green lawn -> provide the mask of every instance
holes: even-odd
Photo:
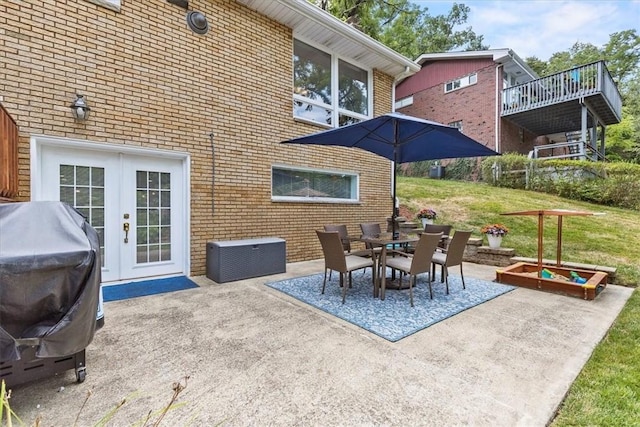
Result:
[[[566,209],[605,213],[601,216],[568,217],[563,220],[562,260],[617,267],[616,284],[633,287],[640,283],[640,212],[602,206],[565,199],[541,193],[492,187],[484,184],[417,178],[399,177],[398,192],[401,204],[415,212],[424,207],[431,207],[438,212],[436,223],[454,224],[454,229],[473,229],[475,237],[481,237],[480,228],[486,224],[499,222],[509,227],[510,231],[503,241],[503,246],[514,248],[518,256],[537,257],[537,218],[525,216],[501,216],[506,212],[543,209]],[[623,310],[572,386],[552,426],[640,426],[640,295],[637,288]],[[556,259],[557,222],[555,218],[545,218],[544,258]]]
[[[616,284],[635,287],[640,281],[640,229],[640,212],[574,201],[542,193],[493,187],[485,184],[421,178],[399,177],[398,182],[398,194],[401,204],[415,212],[424,207],[432,207],[439,213],[435,223],[451,224],[457,229],[472,229],[475,237],[484,237],[479,231],[484,224],[502,223],[511,230],[503,240],[502,246],[515,248],[517,256],[537,257],[537,216],[504,216],[499,214],[516,211],[546,209],[567,209],[603,213],[604,215],[580,217],[567,217],[563,219],[562,260],[615,267],[617,271]],[[543,258],[556,259],[557,217],[545,217]]]

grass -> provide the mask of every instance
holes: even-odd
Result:
[[[511,230],[503,240],[503,247],[514,248],[518,256],[537,258],[537,216],[505,216],[500,214],[508,212],[544,209],[565,209],[604,213],[604,216],[564,217],[562,231],[562,260],[567,261],[617,267],[616,284],[635,287],[640,281],[640,267],[637,262],[640,256],[640,235],[640,212],[570,200],[542,193],[493,187],[485,184],[421,178],[399,177],[398,182],[398,193],[401,203],[416,214],[421,208],[434,208],[438,214],[436,223],[453,225],[455,229],[473,229],[473,237],[483,237],[480,230],[485,224],[502,223]],[[556,259],[557,217],[545,217],[543,258]]]
[[[398,181],[398,192],[401,203],[414,212],[424,207],[431,207],[438,212],[437,223],[453,224],[455,229],[473,229],[475,237],[481,237],[480,229],[483,225],[496,222],[506,224],[511,232],[503,239],[503,246],[515,248],[518,256],[537,257],[537,218],[528,216],[502,216],[501,213],[526,210],[549,209],[566,209],[605,213],[605,216],[569,217],[563,221],[562,260],[617,267],[616,283],[635,288],[640,281],[640,268],[637,264],[640,254],[640,212],[573,201],[541,193],[492,187],[488,185],[450,181],[400,177]],[[556,417],[550,425],[554,427],[577,426],[640,426],[640,318],[640,291],[636,289],[604,339],[597,347],[569,391]],[[555,218],[545,218],[544,243],[544,257],[555,259],[557,224]]]

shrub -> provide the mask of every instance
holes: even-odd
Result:
[[[509,154],[498,157],[485,158],[482,163],[482,174],[485,181],[495,186],[511,188],[528,189],[556,195],[574,200],[578,200],[630,209],[640,209],[640,165],[636,164],[621,162],[610,163],[572,160],[546,160],[542,159],[532,160],[522,155]]]

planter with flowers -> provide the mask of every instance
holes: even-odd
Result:
[[[502,239],[510,230],[505,226],[501,224],[491,224],[489,225],[485,225],[481,230],[482,233],[487,235],[488,243],[490,248],[500,248]]]
[[[437,215],[436,211],[430,208],[423,208],[418,212],[417,217],[421,220],[423,228],[428,224],[433,224],[433,221],[436,219]]]

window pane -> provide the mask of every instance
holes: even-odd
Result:
[[[76,184],[79,185],[89,185],[90,169],[89,167],[77,166],[76,169]]]
[[[159,215],[159,210],[157,209],[150,209],[149,212],[149,225],[159,225],[160,216]]]
[[[161,183],[161,187],[159,188],[166,189],[170,189],[170,174],[168,173],[161,173],[160,175]]]
[[[171,245],[161,245],[161,249],[160,256],[162,261],[172,260],[171,259]]]
[[[137,225],[139,226],[146,225],[148,224],[147,217],[147,210],[145,209],[137,209],[137,213],[136,215],[137,221]]]
[[[60,165],[60,185],[73,185],[75,180],[74,170],[74,166],[70,165]]]
[[[149,178],[149,182],[148,187],[151,189],[159,189],[160,187],[160,174],[157,172],[148,172]]]
[[[93,227],[105,226],[104,225],[104,209],[102,208],[92,208],[91,211],[91,223]]]
[[[74,198],[75,194],[75,191],[73,187],[62,187],[61,185],[60,190],[60,201],[61,201],[70,205],[71,206],[75,206],[75,202]]]
[[[104,188],[97,188],[93,187],[91,191],[91,196],[92,206],[104,206],[105,197],[104,192]]]
[[[339,60],[339,107],[351,111],[366,115],[368,114],[368,102],[367,81],[368,75],[367,71],[341,60]]]
[[[362,120],[361,119],[349,116],[343,114],[339,114],[339,126],[344,126],[360,122]]]
[[[332,111],[328,109],[308,103],[302,102],[294,99],[294,116],[321,123],[332,124]]]
[[[170,209],[161,209],[161,224],[166,226],[171,224],[171,213]]]
[[[92,186],[97,187],[104,187],[104,169],[102,168],[92,168],[91,173]]]
[[[308,98],[324,102],[326,104],[331,105],[331,56],[298,40],[294,40],[294,93]]]
[[[355,175],[332,173],[317,171],[312,171],[277,168],[273,168],[272,173],[272,179],[273,185],[272,192],[273,196],[297,198],[331,199],[356,200],[357,194],[357,176]]]
[[[90,206],[90,193],[89,188],[77,188],[76,191],[76,207],[83,206]]]
[[[149,202],[148,206],[153,207],[158,207],[160,202],[160,198],[159,193],[157,190],[150,190],[149,193]]]
[[[145,190],[139,190],[135,193],[137,193],[137,206],[140,207],[146,207],[147,205],[147,191]]]
[[[161,191],[161,202],[160,206],[163,207],[167,208],[171,207],[171,198],[170,200],[171,193],[168,191]]]
[[[137,171],[136,174],[136,182],[137,188],[147,188],[147,175],[145,171]]]

